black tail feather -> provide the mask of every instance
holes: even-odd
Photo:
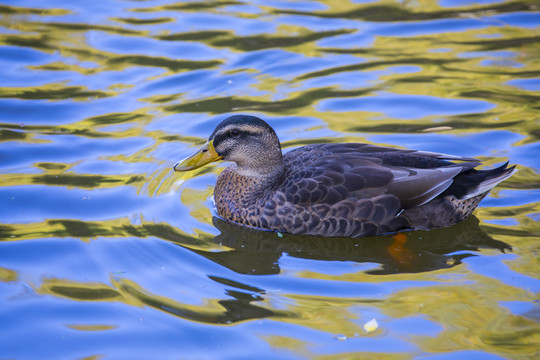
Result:
[[[452,195],[460,199],[467,198],[485,193],[489,191],[500,182],[505,180],[511,176],[516,170],[515,165],[508,167],[508,161],[496,168],[488,170],[482,170],[472,169],[464,171],[456,176],[452,185],[440,195],[443,196],[448,196]]]

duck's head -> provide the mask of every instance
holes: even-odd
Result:
[[[264,121],[256,117],[247,115],[234,115],[223,120],[215,129],[205,144],[194,154],[174,165],[174,171],[189,171],[203,166],[209,163],[219,160],[231,161],[237,163],[237,170],[240,174],[248,176],[265,176],[282,170],[283,164],[281,149],[279,140],[273,129]]]

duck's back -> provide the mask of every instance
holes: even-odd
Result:
[[[386,194],[395,195],[400,201],[400,210],[419,206],[431,200],[449,187],[455,176],[480,164],[476,159],[456,157],[440,154],[375,146],[366,144],[346,143],[342,144],[315,144],[302,147],[285,154],[284,159],[287,172],[279,189],[287,194],[287,200],[296,204],[309,204],[322,203],[331,205],[349,198],[364,199]],[[449,162],[449,159],[462,161],[458,163]]]

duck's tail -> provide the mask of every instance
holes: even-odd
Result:
[[[508,161],[502,165],[496,168],[489,170],[481,170],[471,169],[464,172],[455,177],[453,183],[442,195],[443,197],[452,195],[461,200],[465,200],[486,194],[499,183],[507,179],[514,174],[517,170],[515,166],[508,167]]]
[[[490,170],[480,170],[470,169],[456,176],[452,185],[441,194],[431,201],[419,207],[405,210],[402,215],[408,220],[412,229],[430,229],[449,226],[464,220],[469,216],[491,189],[501,182],[507,179],[516,172],[515,166],[508,167],[508,162],[501,166]]]

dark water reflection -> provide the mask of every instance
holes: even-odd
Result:
[[[322,238],[288,235],[280,236],[275,233],[258,231],[242,228],[214,217],[214,224],[222,233],[212,240],[218,244],[233,248],[235,251],[198,253],[236,272],[255,275],[280,274],[279,259],[284,253],[297,258],[328,261],[349,261],[363,263],[380,264],[377,268],[366,272],[370,274],[390,274],[429,271],[452,267],[461,264],[462,259],[473,255],[470,251],[492,248],[504,252],[512,248],[502,241],[495,240],[482,231],[476,218],[473,217],[449,230],[420,231],[401,234],[397,236],[384,236],[376,238],[351,239],[339,238],[330,240]]]
[[[7,0],[0,4],[0,346],[0,358],[33,359],[142,359],[169,358],[240,359],[247,358],[306,359],[380,358],[385,359],[538,359],[540,271],[538,260],[540,229],[539,135],[540,73],[539,7],[536,0],[480,1],[449,0],[416,2],[382,1],[128,1]],[[446,229],[362,239],[327,239],[293,236],[242,229],[213,217],[210,196],[222,163],[182,175],[171,173],[172,164],[201,144],[219,121],[231,113],[250,113],[266,119],[276,130],[286,151],[308,143],[351,141],[384,144],[481,158],[489,168],[510,159],[520,171],[491,192],[468,222]],[[380,327],[368,332],[363,324],[375,318]]]

